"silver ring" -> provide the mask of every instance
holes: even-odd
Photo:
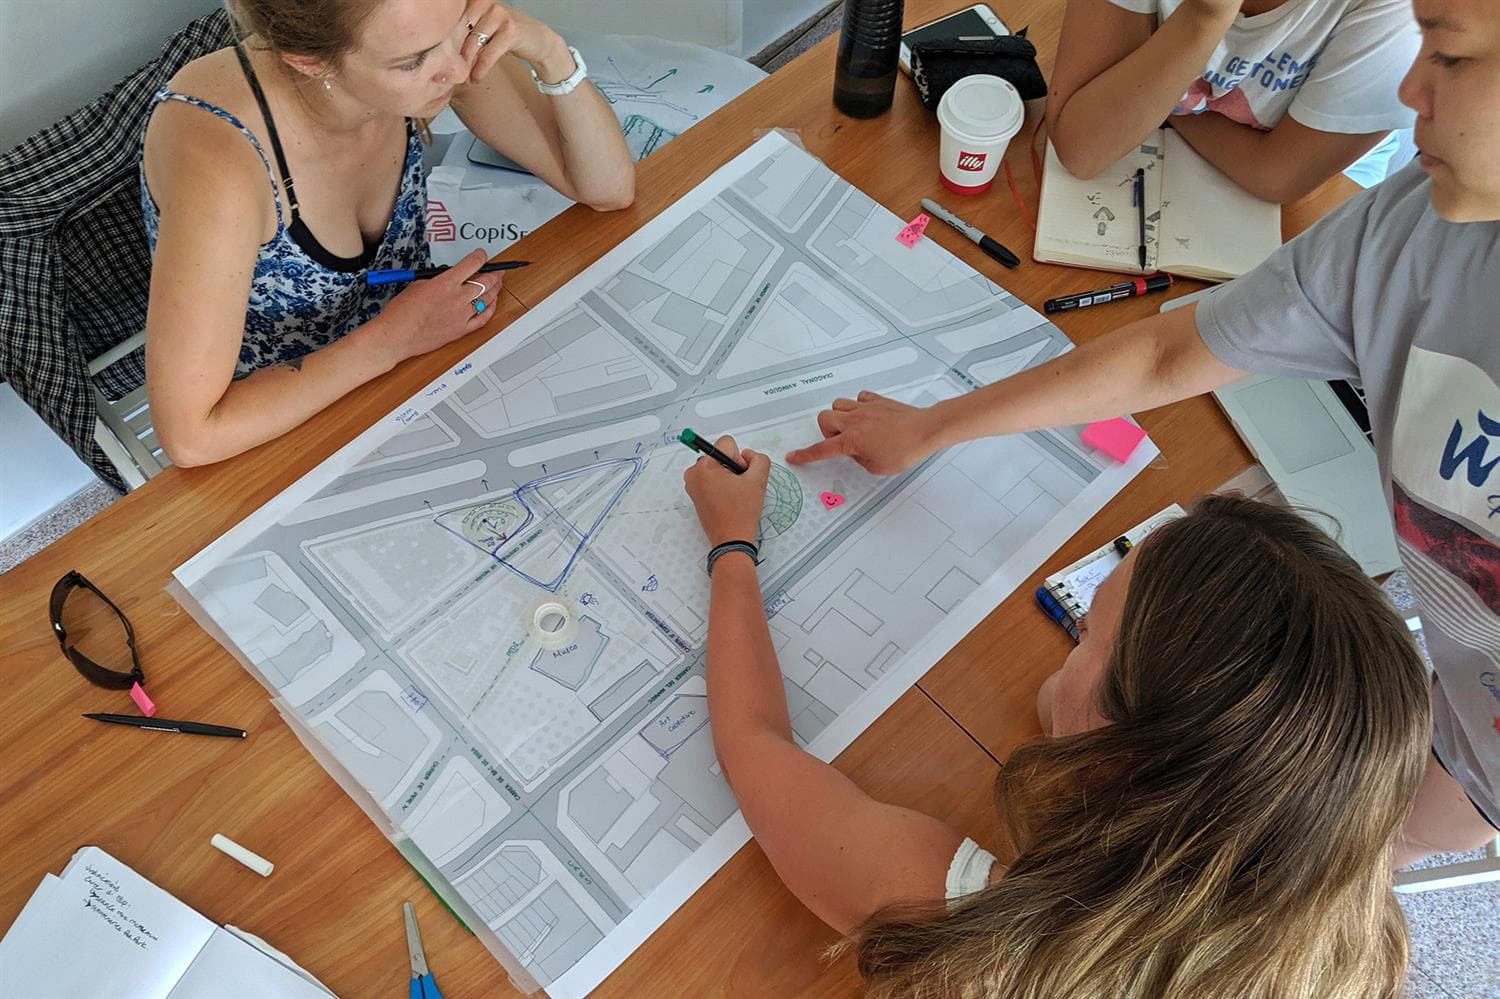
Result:
[[[467,279],[462,283],[465,285],[473,285],[479,289],[479,293],[471,299],[471,303],[481,300],[488,289],[482,282],[471,279]]]
[[[482,32],[475,32],[477,47],[481,48],[487,44],[491,37],[488,33]]]

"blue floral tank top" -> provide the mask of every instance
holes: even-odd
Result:
[[[379,244],[360,256],[342,262],[357,267],[329,266],[340,262],[323,251],[316,258],[292,236],[298,221],[292,199],[293,223],[286,222],[270,162],[255,135],[232,114],[201,99],[162,88],[154,97],[151,107],[166,99],[195,105],[228,121],[250,141],[265,165],[272,184],[278,223],[272,239],[260,247],[254,268],[246,314],[245,331],[235,371],[235,378],[272,364],[294,360],[331,343],[373,318],[403,286],[399,283],[367,287],[364,274],[370,269],[412,269],[430,265],[430,253],[425,237],[426,190],[420,138],[410,124],[404,168],[392,215]],[[154,255],[159,228],[159,212],[148,189],[143,164],[140,175],[140,190],[148,241]]]

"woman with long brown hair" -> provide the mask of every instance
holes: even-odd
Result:
[[[815,914],[849,937],[872,995],[1181,999],[1283,997],[1394,997],[1401,991],[1407,956],[1405,926],[1390,887],[1393,849],[1425,766],[1430,725],[1427,674],[1404,624],[1377,588],[1326,534],[1291,512],[1242,499],[1210,496],[1135,548],[1096,593],[1080,643],[1042,690],[1038,706],[1047,736],[1016,751],[1003,765],[996,792],[1014,861],[1008,867],[940,819],[881,803],[795,744],[752,559],[732,550],[714,564],[708,642],[708,694],[716,751],[751,830],[786,884]],[[755,536],[769,460],[722,438],[718,447],[749,465],[743,476],[702,460],[684,477],[710,545]]]

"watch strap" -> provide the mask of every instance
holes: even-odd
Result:
[[[587,77],[587,68],[583,58],[576,48],[570,45],[567,49],[575,63],[575,69],[571,75],[556,83],[548,83],[541,80],[535,68],[528,65],[528,69],[536,87],[541,93],[551,96],[562,96],[572,92]]]

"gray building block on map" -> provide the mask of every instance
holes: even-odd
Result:
[[[549,979],[562,974],[603,937],[575,902],[560,885],[553,883],[543,890],[541,895],[499,929],[500,938],[518,953],[531,953],[534,965]]]
[[[628,674],[615,682],[602,694],[589,704],[590,711],[600,720],[607,718],[639,691],[656,675],[656,671],[649,661],[643,661]]]
[[[630,311],[640,305],[654,300],[667,293],[667,289],[629,270],[621,271],[613,284],[608,287],[607,296],[625,310]]]
[[[332,647],[332,636],[325,624],[319,621],[301,634],[281,652],[265,661],[265,665],[268,671],[282,678],[282,686],[294,679],[302,672],[331,651]]]
[[[539,649],[530,666],[532,670],[546,676],[570,690],[577,691],[588,679],[595,665],[608,643],[608,638],[601,633],[598,622],[586,616],[580,619],[576,639],[566,647],[557,650]]]
[[[696,236],[709,222],[708,217],[701,212],[695,212],[674,230],[638,259],[638,263],[640,267],[651,272],[657,272],[680,250]]]
[[[667,787],[703,819],[698,824],[707,830],[716,829],[736,811],[738,806],[727,783],[711,771],[717,764],[710,728],[705,725],[671,755],[670,760],[657,777],[656,784]]]
[[[622,380],[571,392],[561,393],[553,398],[559,414],[566,414],[604,405],[617,400],[627,398],[649,390],[651,386],[649,377],[643,374]]]
[[[292,624],[309,610],[304,602],[279,585],[272,583],[265,588],[255,600],[255,604],[284,628]]]
[[[322,734],[333,733],[336,738],[328,741],[342,743],[342,751],[335,750],[342,762],[379,798],[390,792],[407,771],[425,746],[426,740],[419,729],[387,693],[366,690],[336,712],[338,719],[369,745],[380,747],[381,753],[372,755],[366,750],[358,748],[328,725],[319,727]]]
[[[569,795],[568,814],[595,843],[599,843],[611,827],[635,799],[625,791],[612,786],[610,776],[604,768],[600,767],[588,775]]]
[[[835,313],[831,308],[800,284],[792,283],[782,291],[781,297],[806,318],[816,326],[832,341],[848,327],[849,321]]]
[[[264,558],[256,558],[220,566],[211,571],[205,579],[204,586],[216,592],[231,587],[264,578],[267,574],[267,567]]]

